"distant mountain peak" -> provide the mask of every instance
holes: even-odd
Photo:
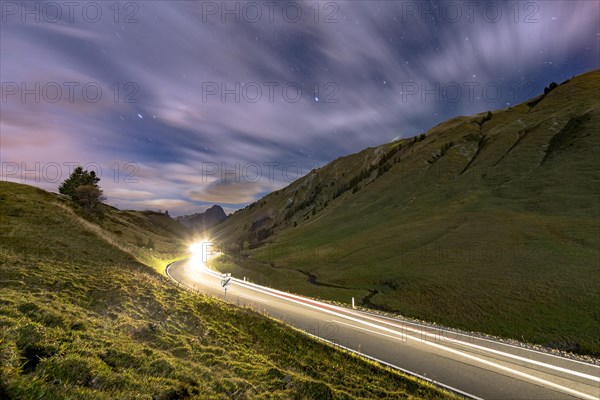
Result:
[[[177,217],[177,220],[185,226],[199,232],[205,231],[227,219],[228,217],[220,205],[213,205],[201,213]]]

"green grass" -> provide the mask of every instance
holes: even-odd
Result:
[[[249,309],[235,307],[214,299],[178,288],[161,273],[139,262],[144,259],[160,264],[179,255],[175,249],[185,247],[186,233],[164,216],[150,213],[124,212],[109,208],[102,220],[92,223],[82,220],[66,199],[29,186],[0,182],[0,222],[2,237],[0,252],[0,399],[181,399],[188,398],[207,399],[285,398],[290,399],[370,398],[440,399],[452,397],[429,385],[332,348]],[[154,242],[151,250],[148,245],[149,237]]]
[[[484,122],[487,112],[471,117],[458,117],[432,128],[422,140],[404,139],[339,159],[240,211],[210,232],[215,241],[226,243],[233,257],[214,261],[217,268],[249,277],[253,281],[308,295],[349,303],[352,296],[363,300],[363,305],[464,329],[498,335],[580,353],[600,355],[600,244],[599,225],[600,173],[597,156],[600,152],[600,71],[594,71],[575,78],[550,92],[533,109],[525,103],[508,109],[493,111],[491,119]],[[273,230],[267,240],[257,241],[256,228]],[[310,273],[327,286],[313,285],[297,269]],[[359,190],[340,191],[358,181]]]

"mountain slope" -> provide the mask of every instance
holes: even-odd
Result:
[[[334,161],[240,211],[212,230],[211,237],[230,253],[214,265],[221,270],[247,276],[262,284],[347,303],[353,295],[364,305],[461,328],[516,338],[577,352],[600,354],[600,340],[592,333],[600,331],[599,219],[600,175],[597,162],[600,146],[600,71],[594,71],[569,80],[526,104],[469,117],[458,117],[434,127],[425,134],[368,149]]]
[[[138,259],[153,260],[164,268],[164,258],[177,256],[167,252],[171,248],[184,247],[185,236],[178,224],[164,214],[131,212],[107,208],[104,219],[94,223],[81,219],[65,198],[28,186],[0,181],[0,222],[2,237],[0,249],[0,399],[42,398],[53,399],[151,399],[312,398],[451,398],[435,389],[318,342],[248,309],[238,308],[208,297],[180,289],[164,276],[141,264]]]

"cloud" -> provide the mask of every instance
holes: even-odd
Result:
[[[216,182],[206,187],[201,191],[191,191],[188,193],[188,197],[194,200],[204,202],[222,204],[230,204],[249,203],[256,199],[256,195],[265,191],[261,187],[249,182]]]
[[[155,195],[151,192],[139,190],[133,190],[121,188],[111,190],[110,196],[116,199],[133,200],[144,200],[151,199]]]

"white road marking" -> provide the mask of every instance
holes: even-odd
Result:
[[[444,345],[438,344],[425,340],[416,338],[407,334],[406,337],[428,345],[478,362],[513,374],[561,391],[567,393],[589,400],[598,400],[598,398],[575,390],[514,369],[469,354],[462,351],[456,350]],[[400,333],[391,329],[364,321],[336,312],[330,310],[326,308],[316,306],[312,304],[307,304],[306,301],[314,303],[319,303],[308,299],[303,299],[304,301],[295,300],[281,295],[267,291],[255,288],[256,291],[269,295],[280,298],[318,310],[342,318],[398,335]],[[327,307],[336,308],[338,307],[326,305]],[[292,295],[290,297],[299,297]],[[268,289],[274,292],[275,290]]]
[[[331,322],[337,323],[361,330],[371,333],[394,339],[398,339],[404,341],[402,342],[406,342],[406,335],[404,335],[404,339],[401,337],[386,334],[372,330],[366,328],[358,327],[358,326],[339,321],[335,320],[331,320]]]
[[[600,382],[600,377],[587,374],[546,363],[520,356],[515,355],[498,350],[488,348],[478,345],[455,339],[449,338],[425,331],[390,323],[383,321],[379,321],[388,325],[408,330],[414,333],[418,333],[428,337],[435,337],[450,342],[474,348],[480,350],[503,356],[532,364],[566,373],[597,382]],[[373,318],[368,318],[372,320],[378,320]]]
[[[240,297],[248,298],[250,299],[264,303],[268,303],[268,301],[263,299],[262,299],[252,296],[245,294],[236,294]]]
[[[562,391],[579,397],[591,400],[596,400],[599,398],[575,390],[534,376],[494,362],[483,359],[479,357],[468,354],[461,351],[450,348],[411,336],[404,335],[405,338],[409,338],[413,340],[433,346],[487,365],[497,368],[522,377]],[[380,335],[389,337],[393,339],[405,341],[401,337],[388,335],[372,330],[339,321],[335,322],[357,329]],[[396,333],[397,335],[402,336],[402,333]],[[381,329],[388,329],[381,327]]]
[[[399,325],[398,323],[392,323],[379,320],[381,319],[366,316],[337,306],[328,305],[306,298],[285,293],[282,292],[283,296],[290,296],[299,299],[304,300],[303,305],[307,301],[315,304],[337,309],[343,312],[374,321],[390,326],[407,330],[416,333],[430,337],[435,337],[440,338],[446,341],[474,348],[484,351],[514,359],[576,376],[596,382],[600,382],[600,377],[583,373],[565,368],[546,363],[520,356],[515,355],[498,350],[488,348],[471,343],[455,339],[448,338],[430,333],[425,331]],[[369,323],[358,320],[356,321],[369,325]],[[280,292],[274,289],[266,288],[274,292]],[[271,295],[282,297],[275,293]],[[257,287],[253,290],[261,291]],[[251,284],[256,287],[260,285]],[[284,299],[293,300],[283,297]],[[262,291],[266,294],[270,293]],[[318,309],[324,309],[322,307]]]
[[[498,345],[510,347],[519,350],[531,352],[543,356],[551,357],[559,359],[563,361],[575,363],[587,366],[593,368],[600,369],[600,365],[591,364],[591,363],[564,357],[559,355],[548,353],[538,350],[502,342],[495,340],[477,336],[473,336],[463,332],[458,332],[438,327],[425,325],[415,322],[387,316],[374,314],[367,311],[359,311],[359,313],[372,316],[380,319],[384,319],[397,322],[398,323],[408,324],[424,328],[438,329],[443,332],[453,335],[465,336],[476,340],[489,342]]]

